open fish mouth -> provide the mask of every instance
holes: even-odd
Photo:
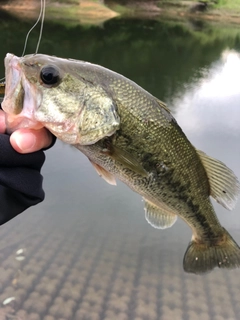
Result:
[[[6,58],[5,59],[5,70],[6,78],[5,95],[3,105],[3,109],[7,112],[13,114],[17,114],[21,112],[23,107],[24,91],[21,80],[22,72],[21,67],[19,62],[19,58],[11,54],[7,54]]]
[[[6,83],[4,101],[3,99],[2,106],[3,109],[6,113],[6,118],[7,132],[10,133],[20,128],[27,128],[38,129],[44,126],[37,121],[34,120],[34,112],[37,108],[38,103],[37,100],[39,100],[35,86],[27,81],[22,69],[22,65],[21,58],[8,53],[4,61],[5,63],[5,71]]]

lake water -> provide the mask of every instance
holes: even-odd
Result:
[[[0,305],[6,299],[12,297],[16,298],[5,306],[0,306],[0,319],[45,320],[179,320],[236,320],[240,318],[240,270],[227,271],[216,269],[207,275],[199,276],[184,273],[182,266],[183,257],[191,236],[191,230],[180,218],[172,228],[161,231],[153,228],[145,221],[142,198],[120,182],[113,188],[98,176],[86,157],[70,146],[57,142],[54,147],[46,152],[47,158],[42,171],[46,198],[44,202],[28,210],[0,228]],[[116,71],[135,81],[167,104],[183,130],[195,147],[224,162],[240,177],[240,33],[236,27],[226,27],[190,21],[177,23],[162,20],[114,19],[98,27],[68,26],[51,22],[45,24],[40,52],[65,57],[69,57],[97,63]],[[1,62],[8,51],[21,56],[25,35],[33,22],[22,21],[0,12]],[[229,212],[214,202],[217,214],[222,224],[240,244],[240,201],[233,212]],[[38,33],[33,31],[27,53],[33,52],[37,41]],[[16,256],[23,256],[25,260],[17,261]],[[1,64],[0,76],[5,72]],[[19,248],[24,250],[17,255]]]

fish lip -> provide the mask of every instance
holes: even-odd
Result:
[[[19,113],[19,106],[21,109],[21,106],[15,104],[17,100],[20,96],[23,89],[21,81],[21,77],[22,73],[21,68],[19,62],[20,58],[18,58],[18,57],[8,53],[5,58],[4,60],[5,68],[6,85],[5,90],[5,94],[4,99],[2,103],[2,109],[7,113],[15,114]]]
[[[5,58],[4,60],[5,64],[5,68],[9,67],[7,66],[13,67],[19,70],[20,70],[19,63],[17,62],[21,59],[13,54],[9,53],[7,53]]]
[[[6,112],[5,121],[6,121],[7,133],[11,134],[11,133],[20,128],[39,129],[43,127],[41,123],[35,120],[34,119],[34,112],[37,107],[39,97],[33,94],[29,94],[32,90],[36,91],[28,82],[24,74],[22,67],[22,58],[9,53],[8,53],[4,59],[6,74],[6,86],[4,99],[2,103],[2,109]]]

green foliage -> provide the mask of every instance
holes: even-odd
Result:
[[[224,49],[240,47],[240,31],[238,27],[226,27],[221,24],[214,26],[193,21],[190,28],[188,23],[181,22],[132,19],[118,19],[110,20],[100,27],[67,26],[51,21],[45,22],[42,42],[40,46],[40,52],[52,55],[80,59],[100,64],[116,71],[134,80],[137,79],[139,84],[161,99],[168,100],[172,93],[181,90],[183,86],[194,81],[200,77],[202,71],[219,58]],[[4,18],[0,24],[0,41],[5,44],[5,51],[21,54],[25,37],[32,24],[26,21],[20,21]],[[34,29],[30,37],[27,53],[34,52],[38,36],[38,30]],[[1,62],[4,57],[4,50],[0,54]],[[166,78],[171,79],[171,83],[166,82]],[[2,66],[0,74],[4,73]]]
[[[120,14],[121,15],[125,15],[129,14],[133,12],[134,11],[129,8],[120,4],[112,4],[111,7],[112,10]]]
[[[229,10],[237,10],[239,13],[240,9],[240,1],[238,0],[218,0],[216,6],[218,8]]]
[[[77,5],[79,4],[79,0],[58,0],[57,2],[61,4],[72,5]],[[48,5],[51,3],[56,3],[56,0],[50,0],[49,2],[48,0]]]

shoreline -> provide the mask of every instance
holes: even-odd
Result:
[[[234,10],[226,10],[223,8],[216,8],[210,7],[203,12],[199,11],[191,12],[191,9],[198,3],[194,1],[171,1],[165,0],[164,2],[157,0],[150,1],[143,0],[135,3],[131,0],[128,0],[125,6],[120,6],[117,4],[117,0],[106,0],[108,6],[113,10],[119,11],[119,13],[123,12],[123,15],[130,15],[148,17],[152,17],[156,16],[178,20],[190,19],[224,23],[231,24],[240,24],[240,5],[239,8],[239,13]]]
[[[118,4],[117,0],[107,0],[105,5],[99,1],[91,0],[76,0],[60,2],[52,0],[47,2],[46,11],[46,19],[57,19],[75,23],[94,25],[100,24],[117,16],[122,17],[157,19],[169,19],[178,21],[183,20],[200,20],[208,22],[212,22],[235,25],[240,23],[240,13],[222,9],[208,9],[203,12],[191,12],[191,7],[196,2],[186,1],[173,2],[145,1],[134,2],[130,0],[123,6]],[[37,19],[39,12],[39,1],[35,0],[29,0],[23,1],[17,0],[8,4],[0,5],[0,9],[6,11],[14,16],[20,17],[26,19]]]

